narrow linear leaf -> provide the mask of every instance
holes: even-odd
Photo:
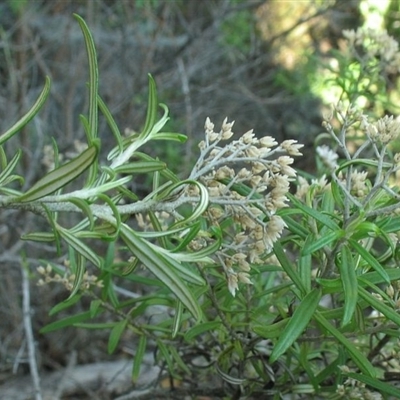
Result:
[[[283,209],[279,211],[279,214],[283,219],[288,228],[289,231],[297,235],[302,239],[306,239],[309,234],[309,230],[299,223],[292,218],[290,216],[294,214],[300,214],[300,211],[295,210],[291,209]]]
[[[293,314],[288,323],[282,332],[271,354],[270,359],[271,363],[275,362],[280,356],[284,354],[287,350],[301,334],[308,324],[315,312],[321,298],[321,291],[318,289],[314,289],[305,296]]]
[[[118,145],[119,152],[123,152],[123,147],[122,136],[118,127],[110,111],[104,102],[98,94],[97,98],[98,104],[100,110],[104,116],[111,131]]]
[[[326,246],[330,246],[331,244],[331,248],[333,248],[332,243],[345,235],[345,231],[340,229],[336,231],[332,231],[322,236],[316,240],[315,239],[310,241],[310,242],[307,241],[305,246],[304,247],[301,252],[302,255],[309,255],[316,252],[317,251]]]
[[[172,229],[178,226],[187,225],[191,222],[196,220],[203,215],[207,208],[209,203],[209,196],[208,191],[205,186],[198,182],[193,180],[185,180],[175,184],[171,185],[166,192],[161,195],[162,198],[166,198],[172,193],[180,186],[192,185],[196,186],[199,190],[200,201],[195,208],[188,217],[182,220],[177,222],[171,226]]]
[[[356,380],[376,389],[381,393],[385,393],[391,396],[394,396],[394,398],[400,398],[400,389],[379,380],[366,375],[355,373],[350,372],[348,373],[343,373],[348,377]]]
[[[175,271],[179,273],[179,276],[188,282],[194,284],[198,285],[203,286],[205,283],[204,279],[197,274],[192,271],[192,267],[184,264],[184,262],[206,262],[210,263],[213,261],[197,255],[201,251],[193,253],[181,253],[179,254],[171,253],[163,248],[157,246],[152,243],[147,243],[151,248],[162,257],[167,260],[169,264]],[[216,249],[215,242],[212,246]]]
[[[47,99],[50,92],[50,78],[46,77],[45,81],[45,85],[37,100],[28,112],[16,123],[2,135],[0,137],[0,146],[8,140],[19,131],[36,115]]]
[[[87,218],[89,222],[89,230],[93,230],[94,226],[94,217],[91,208],[87,202],[85,200],[77,198],[69,198],[71,199],[67,200],[79,208]]]
[[[140,338],[136,348],[136,353],[133,360],[132,375],[132,380],[135,384],[138,379],[140,374],[140,370],[144,356],[146,350],[147,342],[147,337],[143,334]]]
[[[98,72],[97,57],[93,37],[85,21],[78,14],[74,14],[75,19],[77,20],[84,36],[86,47],[89,64],[89,120],[88,118],[89,126],[89,134],[88,143],[92,144],[93,139],[97,138],[98,126]]]
[[[165,168],[167,163],[155,160],[153,161],[139,161],[132,163],[127,163],[122,165],[118,167],[113,170],[117,173],[133,174],[142,173],[147,173],[161,170]]]
[[[198,301],[194,298],[192,293],[188,287],[183,283],[179,276],[170,265],[166,258],[156,253],[148,243],[137,235],[126,224],[121,224],[121,236],[124,241],[133,254],[135,256],[162,282],[171,290],[189,311],[198,321],[201,317],[201,310]]]
[[[160,140],[177,141],[181,143],[185,143],[187,140],[187,136],[183,134],[177,133],[160,132],[152,138],[155,140]]]
[[[63,328],[67,327],[72,326],[75,324],[80,323],[92,318],[91,315],[90,311],[87,311],[82,313],[67,317],[49,324],[44,327],[40,330],[40,333],[47,333]]]
[[[140,136],[142,138],[146,138],[153,128],[156,122],[157,115],[158,101],[156,86],[154,79],[149,73],[148,75],[149,93],[147,111],[146,119],[144,128]]]
[[[169,118],[168,116],[169,112],[168,107],[164,104],[160,103],[159,106],[164,110],[164,114],[163,115],[154,125],[148,135],[144,135],[143,137],[144,137],[146,141],[151,138],[153,140],[156,136],[165,125],[168,122]],[[141,133],[140,138],[142,138],[142,134]]]
[[[161,170],[160,169],[160,174],[167,180],[165,181],[170,181],[174,183],[180,182],[180,180],[170,169],[166,168]],[[135,152],[135,156],[136,156],[141,159],[147,161],[158,161],[146,154],[141,152]]]
[[[325,226],[334,231],[340,231],[340,228],[332,219],[325,215],[312,208],[308,207],[298,200],[296,197],[289,193],[287,196],[294,205],[296,207],[306,214],[322,224],[324,226]]]
[[[356,241],[352,239],[347,240],[349,243],[364,260],[365,261],[383,278],[386,283],[390,283],[390,279],[389,276],[386,271],[375,257]]]
[[[52,316],[58,313],[59,312],[69,308],[77,303],[81,299],[82,295],[83,294],[77,294],[77,295],[69,297],[67,300],[61,302],[56,305],[49,311],[49,315]]]
[[[276,242],[274,245],[274,252],[281,265],[284,270],[288,275],[293,282],[302,293],[306,293],[304,286],[298,273],[294,269],[291,262],[287,257],[280,242]]]
[[[86,260],[81,254],[78,254],[78,259],[76,264],[75,277],[73,284],[72,290],[70,295],[69,298],[72,298],[79,290],[81,286],[86,269],[86,268],[85,264]]]
[[[99,299],[94,299],[96,300],[92,300],[90,304],[90,309],[91,317],[94,318],[94,317],[98,312],[98,311],[102,304],[102,301]]]
[[[75,179],[85,171],[96,159],[98,152],[98,146],[91,146],[74,159],[69,162],[50,172],[35,184],[24,194],[15,200],[22,202],[34,201],[46,196],[56,191]]]
[[[102,267],[102,263],[100,258],[86,245],[73,234],[71,234],[67,229],[60,227],[62,226],[57,225],[57,230],[60,235],[72,248],[91,262],[97,267],[100,268]]]
[[[191,372],[187,365],[182,359],[176,347],[172,346],[169,346],[169,351],[178,368],[185,372],[189,376]]]
[[[114,352],[127,325],[127,320],[123,320],[119,322],[115,324],[115,325],[111,331],[108,343],[108,353],[111,354]]]
[[[62,253],[61,252],[61,244],[60,235],[57,230],[57,214],[50,211],[47,206],[44,204],[42,205],[45,210],[47,217],[49,223],[52,229],[53,234],[54,233],[56,249],[58,254]]]
[[[1,170],[4,170],[7,166],[8,162],[7,161],[7,156],[2,145],[0,145],[0,166]]]
[[[357,303],[358,299],[358,282],[354,264],[351,252],[348,246],[344,245],[341,250],[341,260],[338,264],[339,271],[344,293],[344,311],[342,323],[342,327],[346,325],[350,322],[356,308]]]
[[[161,340],[157,340],[157,346],[162,356],[168,367],[169,372],[171,372],[171,374],[177,376],[174,372],[175,371],[174,364],[172,360],[171,355],[169,351],[169,346],[167,347]]]
[[[103,323],[99,323],[95,322],[97,323],[80,323],[74,324],[74,327],[81,328],[89,330],[98,330],[111,329],[115,326],[115,322]]]
[[[14,156],[10,161],[6,167],[7,168],[4,168],[0,175],[0,184],[5,184],[5,181],[16,167],[22,154],[22,153],[21,149],[19,149]]]
[[[25,234],[21,236],[22,241],[23,240],[27,240],[41,242],[50,242],[55,241],[55,237],[54,233],[44,232],[33,232],[31,233]]]
[[[359,286],[358,290],[359,296],[363,299],[372,307],[381,313],[387,318],[399,326],[400,326],[400,316],[397,312],[382,301],[377,299],[370,293],[365,289]]]
[[[340,164],[339,168],[336,171],[337,174],[342,170],[352,165],[362,165],[368,167],[374,167],[378,166],[379,162],[377,160],[356,158],[358,159],[346,161]],[[386,162],[381,164],[383,166],[387,168],[393,167],[391,163]]]
[[[221,327],[221,322],[219,321],[209,321],[194,326],[187,331],[184,336],[185,340],[189,342],[193,340],[197,337],[209,331],[216,332],[217,329]]]
[[[178,302],[175,311],[175,313],[173,323],[172,332],[171,334],[172,338],[175,338],[179,331],[181,327],[182,322],[183,310],[183,305],[179,300]]]
[[[117,209],[116,205],[114,203],[109,197],[104,194],[99,194],[98,197],[101,201],[102,200],[109,206],[113,213],[113,215],[115,219],[115,223],[114,228],[115,226],[115,232],[106,236],[103,237],[104,240],[116,240],[119,234],[121,223],[121,216]]]
[[[365,355],[358,350],[355,345],[351,342],[338,330],[332,325],[328,321],[320,312],[316,311],[314,317],[322,326],[344,346],[352,359],[359,369],[365,374],[374,378],[376,375],[375,369]]]
[[[199,232],[201,228],[201,223],[202,222],[198,221],[194,223],[184,231],[184,235],[180,235],[183,236],[182,240],[179,244],[178,246],[171,250],[171,251],[175,253],[180,252],[187,247],[190,242],[194,239],[195,239]]]
[[[305,288],[306,292],[310,292],[311,290],[312,274],[312,262],[311,255],[304,255],[300,257],[299,264],[299,272],[300,278],[303,283],[303,285]]]

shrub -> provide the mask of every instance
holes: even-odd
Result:
[[[15,188],[15,182],[24,179],[12,173],[21,155],[19,150],[10,161],[1,147],[2,172],[0,178],[2,207],[28,210],[45,218],[52,230],[27,234],[23,239],[54,243],[57,250],[68,252],[68,262],[65,266],[52,262],[38,268],[39,284],[62,283],[70,292],[69,298],[53,307],[52,316],[67,309],[86,296],[91,300],[87,311],[54,321],[42,329],[43,333],[71,325],[80,328],[109,330],[108,353],[114,352],[123,336],[132,333],[138,338],[132,373],[133,381],[137,380],[146,348],[156,346],[156,360],[172,378],[205,377],[217,373],[227,396],[260,395],[278,399],[285,395],[325,398],[379,398],[400,397],[400,390],[388,382],[398,369],[399,279],[397,242],[400,222],[397,183],[400,158],[395,146],[400,130],[400,122],[392,116],[377,115],[383,108],[374,108],[370,94],[379,85],[380,91],[388,74],[399,73],[398,44],[383,34],[361,31],[345,32],[350,52],[340,55],[335,83],[342,89],[340,100],[323,122],[326,132],[316,139],[320,168],[314,178],[297,171],[291,166],[303,146],[292,139],[279,143],[271,136],[257,137],[251,130],[237,137],[232,132],[233,124],[225,119],[219,131],[208,118],[205,124],[205,139],[199,144],[200,154],[187,179],[181,179],[161,161],[148,155],[144,149],[153,140],[185,141],[185,135],[162,131],[168,119],[168,108],[158,102],[154,79],[150,75],[147,116],[142,132],[123,137],[98,92],[98,75],[94,42],[85,21],[76,16],[85,37],[89,62],[90,115],[81,118],[86,134],[87,146],[79,155],[60,165],[57,144],[46,156],[53,155],[54,168],[24,193]],[[46,100],[50,84],[48,79],[42,93],[30,111],[0,138],[2,146],[34,117]],[[115,140],[115,148],[104,150],[97,135],[98,111],[104,115]],[[128,184],[139,173],[151,177],[152,191],[141,198]],[[65,187],[71,182],[79,183],[84,175],[85,179],[78,189],[66,191]],[[78,223],[68,223],[61,215],[79,215]],[[365,97],[374,120],[362,108]],[[154,319],[155,310],[161,310],[159,317]],[[159,107],[164,114],[158,119]]]

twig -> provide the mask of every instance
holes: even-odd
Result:
[[[42,397],[40,385],[40,379],[36,360],[35,349],[35,344],[32,327],[31,320],[30,297],[30,291],[28,271],[26,266],[21,262],[22,280],[23,304],[23,317],[24,327],[27,343],[29,360],[30,370],[31,375],[34,388],[35,400],[42,400]]]

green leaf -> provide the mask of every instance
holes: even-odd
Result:
[[[3,146],[0,145],[0,166],[1,170],[3,170],[7,168],[8,161],[7,160],[7,156],[4,150]]]
[[[84,200],[79,198],[69,198],[71,199],[67,200],[79,208],[87,218],[89,222],[89,230],[93,230],[94,228],[94,219],[92,211],[87,201]]]
[[[41,242],[50,242],[55,241],[55,237],[54,233],[44,232],[33,232],[31,233],[25,234],[21,236],[22,241],[23,240],[27,240]]]
[[[58,231],[57,230],[57,221],[56,223],[57,217],[57,213],[55,213],[51,212],[45,204],[41,204],[45,210],[47,216],[48,222],[50,225],[52,229],[52,231],[54,235],[55,243],[57,251],[57,255],[61,253],[61,246],[60,235]]]
[[[24,194],[16,199],[16,201],[23,202],[35,201],[52,193],[63,187],[83,173],[97,158],[98,150],[98,145],[94,146],[91,146],[74,159],[47,174],[35,184]]]
[[[212,263],[212,259],[204,259],[202,251],[207,251],[210,249],[205,248],[197,252],[191,253],[186,253],[182,252],[177,254],[168,251],[161,247],[157,246],[152,243],[148,243],[149,246],[153,248],[154,252],[167,259],[169,264],[174,270],[178,272],[180,276],[188,282],[194,284],[202,286],[206,283],[203,278],[193,271],[193,266],[185,264],[188,262],[205,262]],[[210,247],[215,250],[220,247],[217,247],[217,241]]]
[[[47,333],[63,328],[67,327],[72,326],[75,324],[80,323],[87,320],[92,318],[91,315],[90,311],[87,311],[82,313],[67,317],[49,324],[44,327],[40,330],[40,333]]]
[[[177,183],[181,181],[170,169],[166,168],[165,168],[161,170],[160,171],[160,175],[164,177],[166,181],[170,181],[174,183]],[[135,156],[145,161],[159,161],[146,154],[141,152],[135,152]]]
[[[156,343],[159,350],[162,356],[162,357],[166,363],[167,364],[169,373],[174,377],[178,377],[178,376],[175,372],[174,364],[169,351],[169,346],[167,347],[161,340],[157,340]]]
[[[187,136],[183,134],[177,133],[170,133],[164,132],[160,132],[152,138],[155,140],[162,140],[173,141],[177,141],[180,143],[185,143],[187,140]]]
[[[136,256],[141,262],[146,267],[177,296],[177,297],[194,317],[198,320],[200,320],[202,313],[200,306],[197,300],[193,295],[190,289],[184,284],[179,276],[171,265],[171,261],[165,256],[158,253],[144,240],[125,224],[121,224],[121,237],[134,256]]]
[[[382,230],[387,233],[398,232],[400,224],[400,216],[391,216],[389,217],[382,219],[384,220],[376,221],[376,222],[378,226]]]
[[[313,253],[326,246],[331,246],[333,249],[333,242],[334,242],[345,235],[345,231],[340,229],[339,230],[330,232],[315,240],[312,235],[309,236],[309,238],[313,238],[312,240],[307,240],[305,245],[301,252],[302,255],[309,255]]]
[[[143,334],[140,338],[136,348],[136,353],[133,360],[132,377],[133,384],[134,382],[135,384],[139,377],[140,371],[140,370],[146,349],[147,343],[147,337]]]
[[[358,298],[358,282],[354,263],[351,252],[348,246],[344,245],[341,250],[341,261],[337,264],[340,272],[340,277],[342,284],[344,292],[344,313],[342,322],[342,326],[346,325],[350,322],[355,310],[357,304]]]
[[[376,167],[380,164],[378,160],[369,159],[371,158],[365,159],[357,158],[357,159],[345,161],[346,162],[341,163],[339,167],[335,172],[337,174],[342,170],[352,165],[362,165],[368,167]],[[393,166],[392,165],[391,163],[384,162],[386,163],[382,163],[382,164],[385,168],[389,168]]]
[[[322,224],[324,226],[325,226],[334,231],[340,231],[341,229],[340,228],[331,218],[324,214],[312,208],[308,207],[299,201],[296,197],[289,193],[288,192],[288,197],[293,204],[293,205],[299,209],[305,214],[311,217]]]
[[[93,145],[93,140],[97,137],[98,127],[98,71],[96,50],[93,37],[85,21],[78,14],[74,14],[75,19],[77,20],[84,36],[87,53],[89,64],[89,117],[88,121],[89,127],[89,134],[88,141],[89,145]]]
[[[69,298],[73,297],[79,290],[81,286],[86,269],[86,268],[85,264],[86,260],[81,254],[78,254],[78,260],[76,264],[76,270],[74,271],[75,277],[73,284],[73,286]]]
[[[320,312],[316,311],[314,317],[318,322],[320,324],[333,336],[344,346],[352,359],[357,366],[363,373],[372,377],[375,377],[376,375],[375,369],[365,355],[359,351],[355,345],[346,338],[343,334],[327,321],[327,320]]]
[[[114,352],[120,340],[121,336],[125,330],[125,329],[127,325],[127,320],[123,320],[115,324],[110,334],[109,340],[108,343],[108,353],[111,354]]]
[[[118,167],[113,170],[117,173],[133,174],[142,173],[147,173],[161,170],[166,168],[166,164],[167,163],[155,160],[153,161],[139,161],[131,163],[127,163],[122,165]]]
[[[61,302],[56,305],[49,311],[49,315],[51,316],[63,310],[67,309],[75,304],[80,300],[82,296],[81,294],[77,294],[77,295],[69,297],[67,300]]]
[[[186,341],[190,342],[199,336],[209,331],[216,332],[222,325],[221,321],[208,321],[194,326],[187,331],[184,336],[185,340]]]
[[[178,300],[177,305],[175,308],[175,312],[172,329],[171,336],[173,338],[175,338],[178,333],[180,329],[182,324],[183,308],[183,304],[179,301]]]
[[[201,227],[201,221],[197,221],[191,225],[185,232],[185,234],[182,240],[179,244],[178,246],[171,250],[171,251],[176,253],[184,250],[192,240],[196,238],[199,232]]]
[[[379,380],[375,378],[365,375],[356,373],[348,372],[343,372],[344,375],[363,383],[378,390],[379,393],[382,394],[384,393],[399,399],[400,397],[400,389]]]
[[[276,242],[273,249],[276,256],[279,261],[279,262],[284,270],[292,281],[303,294],[307,293],[306,292],[305,288],[297,271],[294,270],[292,263],[287,257],[284,251],[280,242]]]
[[[115,139],[116,139],[119,151],[119,152],[123,152],[123,147],[122,136],[118,127],[111,113],[106,105],[99,95],[97,97],[98,105],[100,110],[104,116],[110,129],[113,134]]]
[[[101,258],[95,254],[93,250],[92,250],[87,246],[73,234],[72,234],[66,229],[58,225],[57,226],[57,231],[64,240],[75,250],[96,266],[101,269],[102,265]]]
[[[96,300],[92,300],[90,304],[90,309],[91,317],[94,318],[94,316],[98,313],[99,309],[102,304],[102,301],[99,299],[94,299]]]
[[[146,119],[144,128],[140,136],[142,138],[146,138],[149,134],[153,128],[156,122],[157,118],[158,100],[155,81],[152,76],[148,73],[149,83],[149,93],[147,111]]]
[[[12,159],[8,164],[3,170],[0,175],[0,185],[4,185],[6,180],[15,168],[17,165],[22,154],[22,152],[20,148],[16,153]]]
[[[312,275],[312,260],[311,255],[304,255],[300,257],[299,264],[299,272],[300,278],[307,293],[311,291]]]
[[[208,191],[205,186],[198,182],[194,180],[190,180],[188,179],[175,184],[170,185],[170,186],[156,198],[161,201],[167,199],[170,195],[175,193],[177,189],[181,186],[192,185],[196,186],[199,190],[200,201],[195,208],[188,217],[182,220],[175,223],[171,226],[171,229],[175,228],[178,226],[187,225],[191,222],[196,220],[203,215],[207,208],[209,203],[209,196]]]
[[[172,346],[169,346],[168,351],[169,349],[170,354],[174,360],[176,365],[183,371],[188,375],[190,375],[191,372],[189,368],[186,363],[182,360],[182,358],[179,353],[176,347]]]
[[[318,289],[314,289],[305,296],[293,314],[288,323],[282,332],[271,354],[270,359],[271,363],[275,362],[280,356],[284,354],[300,335],[307,326],[314,314],[321,298],[321,291]]]
[[[369,251],[368,251],[356,241],[352,239],[347,240],[349,243],[355,250],[368,264],[370,266],[383,278],[386,283],[390,283],[390,279],[386,271],[378,261],[373,257]]]
[[[41,93],[36,101],[29,111],[16,123],[2,135],[0,137],[0,145],[4,144],[7,141],[25,126],[36,115],[47,99],[50,92],[50,78],[46,76],[45,85]]]
[[[377,299],[370,293],[365,289],[359,286],[358,290],[359,296],[363,299],[372,307],[381,313],[387,318],[399,326],[400,326],[400,316],[394,309],[390,307],[382,301]]]

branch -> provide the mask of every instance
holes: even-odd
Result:
[[[22,279],[23,303],[23,314],[24,328],[27,341],[29,359],[30,371],[32,378],[34,389],[35,396],[35,400],[42,400],[42,397],[40,385],[40,378],[39,376],[35,353],[35,344],[32,327],[31,321],[30,298],[30,292],[28,272],[27,267],[21,263]]]

